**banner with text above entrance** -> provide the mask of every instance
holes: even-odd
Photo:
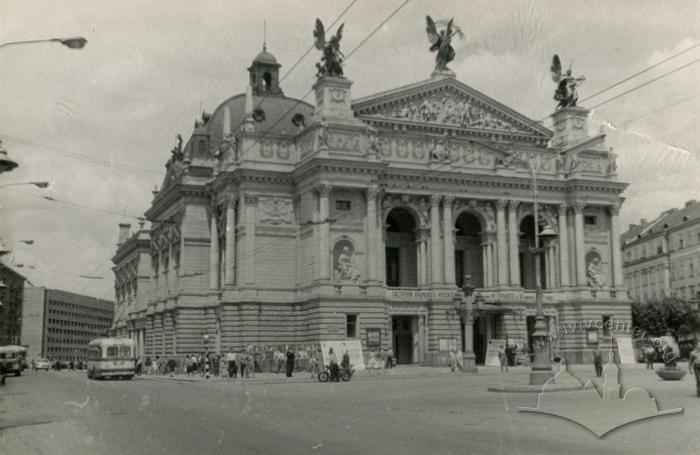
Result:
[[[329,349],[332,348],[337,357],[338,363],[340,365],[344,353],[347,351],[350,358],[350,365],[357,371],[365,369],[364,359],[361,342],[360,340],[341,340],[339,341],[322,341],[321,344],[323,364],[325,366],[329,365]]]

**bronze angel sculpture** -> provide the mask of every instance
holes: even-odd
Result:
[[[426,16],[426,21],[427,25],[426,30],[429,42],[431,43],[430,51],[434,52],[437,51],[436,58],[435,72],[440,72],[449,71],[447,64],[453,60],[455,56],[455,51],[451,44],[452,37],[456,34],[462,39],[463,35],[461,29],[453,23],[454,19],[450,19],[446,24],[442,30],[438,31],[437,25],[444,25],[445,21],[440,21],[436,24],[430,16]]]
[[[577,78],[572,76],[571,64],[568,70],[562,75],[562,66],[559,56],[555,54],[553,57],[552,64],[550,69],[553,81],[557,83],[557,89],[555,90],[554,99],[559,102],[557,109],[576,106],[578,99],[577,87],[585,80],[585,75]]]
[[[324,24],[317,17],[313,34],[315,39],[315,47],[322,51],[322,55],[321,62],[316,64],[318,72],[317,77],[319,78],[327,76],[332,77],[343,77],[343,69],[342,67],[344,55],[340,50],[340,42],[342,35],[344,24],[340,25],[335,35],[326,41]]]

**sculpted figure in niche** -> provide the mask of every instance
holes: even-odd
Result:
[[[360,274],[355,268],[351,252],[349,246],[344,246],[341,253],[338,257],[338,261],[336,267],[336,280],[342,282],[344,281],[357,282],[360,276]]]
[[[587,273],[588,272],[589,286],[601,288],[606,286],[606,278],[600,265],[600,258],[596,257],[595,256],[589,265]]]

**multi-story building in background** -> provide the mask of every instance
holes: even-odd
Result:
[[[251,63],[247,88],[196,120],[192,135],[171,150],[164,181],[146,213],[150,230],[122,236],[114,259],[118,309],[114,327],[138,340],[145,355],[178,356],[201,351],[205,343],[218,352],[237,351],[248,345],[277,345],[359,339],[364,350],[393,348],[400,363],[444,364],[451,343],[464,337],[453,299],[468,274],[481,297],[471,326],[477,361],[483,361],[489,339],[517,340],[520,346],[531,346],[535,312],[536,260],[540,265],[544,310],[551,326],[589,321],[630,322],[630,302],[623,282],[618,214],[625,184],[617,181],[615,157],[604,145],[604,135],[589,130],[587,111],[579,107],[556,110],[553,132],[456,79],[452,72],[435,72],[432,78],[352,101],[350,79],[327,77],[316,80],[314,105],[285,95],[279,83],[279,63],[265,48]],[[610,341],[610,332],[602,329],[599,338],[583,332],[558,337],[559,352],[574,362],[585,360],[598,341]],[[536,256],[532,249],[536,232],[553,232]],[[538,179],[539,218],[534,217],[533,169]]]
[[[23,291],[26,278],[4,263],[0,263],[0,345],[20,344],[22,332],[22,323]]]
[[[22,344],[28,347],[28,359],[46,357],[52,360],[67,361],[85,359],[88,342],[95,338],[106,335],[114,319],[114,302],[65,291],[40,287],[29,287],[25,289],[22,322]]]
[[[630,225],[629,230],[621,236],[624,264],[624,271],[628,288],[633,298],[638,301],[660,300],[667,296],[673,296],[683,299],[696,300],[700,291],[700,204],[695,200],[686,201],[684,208],[674,208],[666,211],[650,222],[644,219],[638,224]]]

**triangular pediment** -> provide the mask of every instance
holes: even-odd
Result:
[[[442,125],[473,130],[484,130],[508,134],[523,134],[537,137],[548,138],[552,137],[552,132],[538,123],[459,81],[451,77],[439,77],[372,95],[353,101],[352,107],[358,117],[368,119],[375,118],[435,126]]]

